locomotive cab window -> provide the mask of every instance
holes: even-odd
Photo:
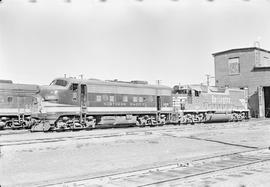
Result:
[[[70,90],[74,91],[74,92],[78,90],[78,84],[73,84],[70,86]]]
[[[200,91],[195,90],[195,97],[199,97],[200,93]]]
[[[52,85],[63,86],[63,87],[67,86],[68,82],[64,80],[58,79],[54,80],[49,84]]]
[[[180,89],[182,90],[178,90],[177,93],[180,94],[187,94],[187,90],[185,89]]]

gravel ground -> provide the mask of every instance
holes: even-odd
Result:
[[[262,121],[254,121],[239,123],[213,124],[177,127],[178,126],[169,126],[167,132],[158,131],[167,127],[155,128],[146,128],[142,129],[138,128],[128,129],[111,129],[92,131],[69,132],[59,133],[41,133],[5,135],[0,136],[0,144],[5,141],[24,140],[36,138],[46,138],[50,137],[55,138],[70,136],[92,135],[116,133],[125,133],[129,132],[129,135],[125,135],[113,137],[84,139],[68,139],[59,142],[41,143],[23,145],[5,146],[1,146],[0,169],[0,182],[2,186],[28,186],[69,180],[95,176],[118,172],[144,168],[161,165],[210,156],[241,151],[250,150],[249,148],[202,140],[198,140],[187,138],[191,136],[211,140],[215,140],[237,144],[261,147],[269,147],[270,121],[264,120]],[[258,181],[263,176],[254,176],[254,180]],[[142,133],[134,134],[135,131],[139,131]],[[230,181],[225,181],[230,185]],[[145,133],[146,129],[149,132]]]

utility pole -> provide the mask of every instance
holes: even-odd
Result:
[[[207,80],[207,86],[211,85],[210,84],[210,79],[212,78],[216,78],[210,75],[211,74],[206,74]]]

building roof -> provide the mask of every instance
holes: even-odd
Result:
[[[224,54],[229,53],[238,52],[249,51],[258,50],[263,51],[269,53],[270,53],[270,51],[260,48],[256,47],[249,47],[247,48],[241,48],[231,49],[219,52],[214,53],[212,54],[215,58],[215,56]]]

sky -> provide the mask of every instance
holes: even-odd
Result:
[[[86,78],[95,78],[103,80],[109,80],[116,79],[125,81],[136,80],[144,80],[155,84],[157,80],[161,80],[161,84],[171,86],[178,84],[189,84],[206,83],[206,74],[214,75],[214,60],[212,53],[218,52],[230,49],[246,47],[253,47],[255,41],[259,41],[261,48],[270,50],[270,0],[264,0],[177,0],[108,0],[104,2],[97,0],[71,0],[71,3],[66,3],[67,0],[36,0],[36,4],[28,0],[3,0],[0,4],[0,79],[9,79],[17,83],[37,84],[44,85],[49,84],[54,78],[66,76],[79,77],[80,73]],[[214,78],[210,82],[214,84]]]

